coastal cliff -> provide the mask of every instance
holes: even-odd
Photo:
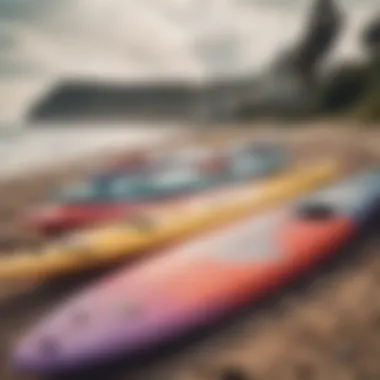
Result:
[[[228,120],[246,115],[271,114],[288,110],[297,110],[307,107],[312,103],[313,93],[318,77],[319,66],[333,47],[341,29],[342,17],[333,0],[317,0],[299,41],[282,55],[276,58],[271,66],[258,76],[249,73],[243,78],[231,78],[221,81],[194,84],[190,82],[125,83],[100,82],[79,80],[62,80],[30,109],[28,116],[31,121],[88,121],[95,120],[99,121],[135,119],[150,120],[162,120],[205,121]]]

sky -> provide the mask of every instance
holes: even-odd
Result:
[[[71,77],[112,78],[116,80],[134,80],[139,81],[150,78],[180,78],[199,79],[213,75],[234,75],[245,72],[258,72],[270,62],[277,53],[285,48],[298,36],[310,8],[311,0],[0,0],[0,122],[16,122],[22,118],[26,109],[60,78]],[[380,0],[337,0],[347,18],[347,26],[339,44],[334,58],[351,57],[360,57],[362,53],[358,41],[361,27],[380,6]]]

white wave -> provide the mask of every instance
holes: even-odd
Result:
[[[0,180],[12,178],[43,168],[55,167],[78,159],[94,153],[112,150],[123,150],[127,151],[136,147],[148,147],[181,132],[179,128],[167,128],[144,125],[136,126],[130,125],[112,127],[107,125],[102,128],[76,128],[72,126],[68,129],[54,127],[43,129],[26,129],[21,127],[8,129],[4,127],[0,133]]]

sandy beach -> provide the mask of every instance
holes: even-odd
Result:
[[[154,359],[132,366],[125,365],[111,372],[91,374],[91,378],[102,379],[171,380],[238,379],[374,379],[380,377],[380,365],[378,359],[380,352],[380,266],[378,230],[355,248],[353,253],[345,254],[318,268],[301,280],[262,302],[253,305],[217,327],[205,332],[190,342],[185,342]],[[214,132],[189,132],[183,139],[187,141],[227,140],[244,136],[282,142],[288,147],[294,159],[299,160],[319,156],[344,158],[350,170],[380,161],[380,133],[375,130],[365,129],[354,126],[323,125],[317,123],[309,126],[300,125],[293,128],[277,127],[273,124],[262,128],[258,126],[221,130],[214,139]],[[78,279],[27,287],[15,294],[17,289],[1,286],[0,321],[0,378],[5,380],[32,379],[39,378],[13,372],[8,365],[8,355],[14,340],[25,327],[62,298],[73,292],[79,285],[89,280],[85,277]],[[0,186],[0,233],[3,240],[26,241],[39,238],[19,229],[13,220],[27,207],[42,200],[47,191],[79,175],[96,166],[100,167],[119,152],[111,151],[83,159],[54,171],[3,182]],[[166,142],[172,146],[178,146],[178,140]],[[72,375],[71,379],[85,377]]]

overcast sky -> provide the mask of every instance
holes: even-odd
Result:
[[[0,121],[16,120],[35,98],[58,78],[70,76],[110,77],[140,80],[149,77],[200,77],[214,73],[233,74],[245,70],[258,71],[268,63],[278,51],[284,48],[296,37],[302,26],[311,0],[0,0]],[[379,9],[380,0],[342,0],[338,2],[348,17],[346,30],[339,45],[337,57],[359,56],[358,32],[373,12]]]

